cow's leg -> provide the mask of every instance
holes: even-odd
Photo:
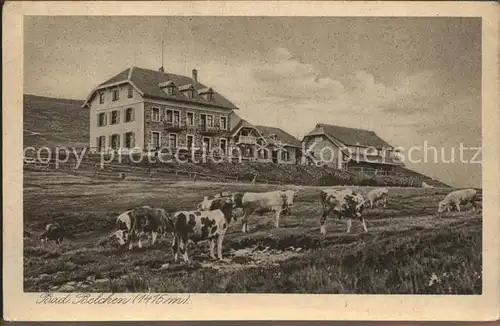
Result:
[[[143,234],[139,234],[138,239],[138,248],[142,248],[142,240]]]
[[[210,257],[213,259],[215,259],[215,250],[216,240],[217,239],[214,238],[210,239]]]
[[[368,232],[365,220],[363,219],[365,218],[361,218],[360,220],[362,224],[364,231],[364,232]]]
[[[178,237],[174,235],[174,237],[173,241],[172,246],[174,257],[174,261],[176,262],[178,261],[179,243]]]
[[[458,202],[456,202],[455,205],[458,212],[461,212],[460,205],[460,203]]]
[[[280,209],[277,209],[275,215],[276,215],[275,226],[277,228],[279,228],[280,212],[281,214]]]
[[[183,237],[180,239],[179,246],[180,252],[183,258],[184,263],[188,263],[189,261],[189,259],[187,253],[187,245],[188,241],[187,237]]]
[[[332,209],[333,208],[325,208],[320,218],[320,225],[321,225],[320,229],[320,233],[324,235],[325,233],[326,235],[326,228],[325,223],[328,216]]]
[[[373,200],[370,200],[370,208],[373,209],[374,205],[374,204]]]
[[[222,247],[223,239],[225,234],[223,233],[219,235],[217,239],[217,256],[220,260],[224,259],[222,257]]]
[[[248,231],[248,225],[247,227],[248,217],[248,210],[246,209],[244,209],[244,214],[242,218],[242,232],[245,233]]]
[[[156,243],[158,234],[157,232],[152,232],[152,245],[154,245]]]
[[[389,198],[385,197],[384,202],[384,206],[382,207],[387,208],[388,203],[388,199]]]
[[[350,233],[350,232],[352,225],[352,220],[353,219],[349,218],[347,220],[347,229],[346,233]]]

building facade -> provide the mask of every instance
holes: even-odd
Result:
[[[169,147],[171,154],[182,149],[190,152],[194,149],[215,155],[255,161],[292,164],[296,162],[296,147],[300,148],[300,141],[280,129],[274,128],[273,134],[268,134],[271,127],[255,126],[241,118],[234,112],[239,109],[219,93],[199,82],[197,69],[193,69],[191,77],[183,76],[164,72],[162,68],[158,71],[132,67],[102,83],[92,90],[83,106],[90,108],[90,146],[92,151],[100,153],[120,150],[123,154],[132,151],[153,151]],[[284,139],[286,146],[279,146]]]
[[[360,129],[324,124],[317,124],[313,130],[304,136],[303,141],[303,147],[305,152],[303,156],[304,163],[320,165],[325,165],[341,169],[349,169],[367,171],[390,171],[399,166],[404,166],[403,162],[399,159],[398,154],[395,148],[376,135],[374,132]]]

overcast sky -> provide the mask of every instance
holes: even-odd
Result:
[[[164,66],[166,71],[189,75],[194,67],[198,70],[199,80],[222,94],[241,108],[239,114],[253,123],[280,127],[300,139],[319,122],[373,130],[392,145],[404,148],[403,153],[407,157],[410,146],[417,147],[412,153],[414,159],[423,159],[424,143],[444,150],[448,161],[454,148],[456,163],[434,163],[432,150],[428,152],[431,163],[408,163],[407,166],[458,187],[481,186],[481,164],[459,163],[460,142],[466,147],[481,147],[481,21],[474,18],[351,18],[209,17],[25,17],[24,60],[24,92],[30,94],[68,98],[85,99],[92,87],[132,65],[157,70],[161,65],[161,44],[164,39]],[[464,159],[470,160],[475,151],[465,151]]]

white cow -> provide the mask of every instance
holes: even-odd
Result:
[[[368,232],[364,218],[362,216],[363,207],[365,202],[363,196],[351,189],[345,189],[341,190],[337,189],[323,189],[320,194],[320,200],[323,208],[323,212],[320,219],[321,228],[320,231],[322,235],[326,234],[326,230],[325,221],[329,214],[332,213],[340,219],[343,218],[347,218],[347,229],[346,233],[349,233],[352,225],[352,218],[356,218],[360,220],[363,226],[364,232]]]
[[[276,228],[279,228],[279,224],[280,214],[285,211],[289,212],[294,203],[294,199],[298,196],[298,191],[288,190],[282,191],[275,191],[260,193],[251,192],[241,193],[237,193],[233,195],[233,201],[236,207],[242,207],[244,210],[244,214],[242,218],[243,223],[242,228],[242,232],[244,233],[248,232],[248,228],[247,224],[249,215],[253,213],[257,213],[262,216],[264,213],[271,212],[275,212],[275,224]]]
[[[370,208],[372,208],[378,203],[383,203],[383,207],[386,208],[388,203],[388,189],[386,188],[376,188],[378,189],[374,189],[367,193],[367,199],[370,206]]]
[[[477,200],[477,190],[470,188],[472,189],[467,189],[457,190],[450,193],[441,201],[439,203],[438,213],[441,213],[445,211],[451,211],[455,207],[459,213],[460,211],[460,205],[466,205],[467,203],[471,203],[474,211],[476,205],[475,201]]]

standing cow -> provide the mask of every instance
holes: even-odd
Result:
[[[477,190],[470,188],[472,189],[467,189],[457,190],[450,193],[441,201],[439,203],[438,213],[444,212],[445,210],[449,212],[455,207],[458,212],[461,212],[460,205],[465,205],[468,203],[472,203],[472,209],[475,210],[476,203],[477,197]]]
[[[294,201],[298,194],[298,191],[288,190],[283,191],[274,191],[262,193],[247,192],[243,194],[239,193],[233,195],[235,207],[241,207],[244,209],[242,231],[244,233],[248,232],[248,216],[251,214],[256,213],[262,216],[264,213],[271,212],[275,212],[275,224],[276,228],[279,228],[279,224],[280,214],[283,212],[289,213]]]
[[[49,241],[54,241],[56,245],[60,245],[62,242],[64,238],[64,232],[60,225],[56,222],[52,223],[50,223],[46,225],[45,231],[40,235],[40,239],[42,244],[42,246]]]
[[[183,258],[184,262],[189,262],[187,251],[187,245],[189,240],[195,243],[206,240],[210,240],[210,257],[215,259],[215,247],[217,250],[217,258],[222,260],[222,245],[225,233],[232,219],[232,213],[234,202],[230,197],[220,197],[212,201],[211,206],[214,210],[200,211],[179,211],[175,213],[173,217],[174,225],[174,240],[173,247],[174,259],[177,263],[179,251]]]
[[[388,189],[386,188],[378,188],[372,190],[367,193],[367,200],[370,206],[370,208],[374,208],[379,203],[383,204],[383,207],[386,208],[388,203]]]
[[[165,210],[160,208],[153,208],[149,206],[142,206],[126,211],[118,216],[116,222],[116,231],[111,235],[116,237],[121,246],[128,244],[131,251],[136,241],[139,248],[142,248],[142,239],[144,235],[149,234],[152,238],[152,245],[155,244],[158,234],[164,235],[170,232],[173,232],[173,222],[169,219]]]
[[[349,233],[352,225],[352,218],[356,218],[360,220],[363,226],[364,232],[368,232],[364,218],[363,219],[362,214],[364,203],[364,199],[362,195],[351,189],[338,190],[336,189],[323,189],[320,194],[320,200],[323,210],[320,220],[321,227],[320,231],[322,235],[326,234],[326,229],[325,222],[329,214],[332,213],[340,219],[343,218],[347,218],[347,229],[346,233]]]

